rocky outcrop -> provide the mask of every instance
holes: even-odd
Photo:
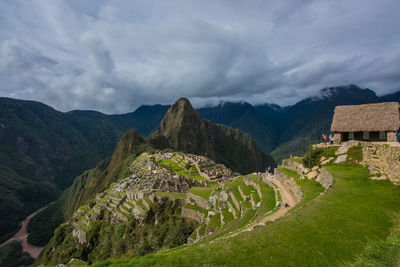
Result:
[[[363,142],[361,145],[363,149],[363,159],[361,163],[362,164],[369,167],[370,173],[373,175],[386,175],[391,182],[395,184],[400,184],[400,146],[396,146],[387,144],[372,143]]]
[[[342,154],[344,155],[339,155],[336,159],[334,163],[340,163],[345,162],[347,158],[347,154]]]
[[[320,168],[322,169],[319,169],[319,173],[316,179],[316,181],[320,183],[325,189],[325,191],[332,185],[333,179],[333,175],[325,169],[324,168]]]
[[[274,172],[274,178],[284,185],[285,187],[291,191],[298,201],[299,203],[302,199],[302,192],[300,186],[298,186],[294,179],[290,177],[285,174],[280,172],[278,168],[276,168]]]
[[[348,140],[350,141],[343,142],[341,146],[339,148],[335,153],[336,155],[340,155],[345,154],[349,151],[347,150],[353,146],[357,145],[360,142],[356,140]]]

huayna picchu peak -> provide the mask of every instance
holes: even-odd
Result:
[[[272,168],[276,165],[273,158],[261,150],[253,139],[247,134],[239,130],[220,124],[216,124],[203,118],[198,111],[194,109],[188,99],[184,98],[180,98],[170,107],[161,122],[157,130],[150,138],[161,139],[165,138],[169,147],[177,150],[206,156],[229,167],[236,172],[245,173],[250,173],[254,171],[262,171],[269,167]]]

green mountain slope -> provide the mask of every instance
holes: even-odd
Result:
[[[18,223],[28,214],[57,198],[62,190],[71,185],[75,177],[84,171],[95,166],[100,161],[111,154],[122,134],[131,128],[139,128],[146,134],[155,130],[165,111],[165,106],[155,106],[149,109],[144,107],[133,113],[118,115],[107,115],[93,111],[74,111],[63,113],[38,102],[17,100],[8,98],[0,98],[0,243],[10,237],[18,229]],[[148,113],[154,116],[153,120],[146,119]]]
[[[199,113],[205,118],[213,122],[230,126],[239,129],[252,136],[263,151],[268,152],[272,151],[277,144],[278,140],[279,126],[278,128],[279,117],[278,119],[279,114],[273,108],[265,112],[267,105],[264,107],[259,106],[255,107],[248,103],[230,103],[228,102],[217,106],[199,109]]]

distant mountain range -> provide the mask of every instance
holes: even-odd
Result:
[[[5,240],[17,229],[19,221],[30,212],[57,198],[60,192],[71,184],[76,176],[93,167],[112,153],[117,142],[128,129],[134,128],[144,137],[155,131],[168,109],[168,105],[141,106],[135,112],[118,115],[107,115],[94,111],[74,111],[63,113],[39,102],[18,100],[7,98],[0,98],[0,242]],[[300,154],[306,150],[308,144],[319,140],[321,134],[329,132],[334,107],[338,105],[396,101],[400,101],[400,92],[378,98],[371,89],[362,89],[355,85],[322,89],[318,96],[307,98],[291,106],[283,107],[267,104],[254,106],[248,103],[225,103],[217,106],[197,109],[204,118],[219,124],[224,124],[241,130],[252,136],[262,150],[273,155],[277,161],[291,154]],[[170,130],[163,131],[169,143],[176,144],[176,148],[183,147],[190,148],[190,144],[176,143]],[[226,144],[221,144],[221,148],[217,149],[215,153],[219,154],[230,147]],[[205,127],[202,131],[191,133],[193,138],[198,134],[209,134],[214,131],[204,131]],[[207,152],[206,148],[196,147],[197,151]],[[237,159],[229,159],[227,164],[237,162]],[[228,159],[229,152],[220,157]],[[204,120],[203,125],[209,124]]]

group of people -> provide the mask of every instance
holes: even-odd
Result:
[[[334,138],[332,134],[329,135],[329,138],[326,134],[322,134],[322,141],[325,145],[328,144],[332,145],[334,141]]]

